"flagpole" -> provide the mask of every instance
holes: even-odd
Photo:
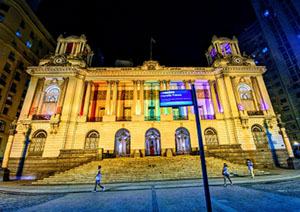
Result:
[[[150,43],[150,61],[152,61],[152,38],[151,36]]]

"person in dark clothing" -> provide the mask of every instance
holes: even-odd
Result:
[[[226,187],[227,186],[226,181],[226,177],[228,179],[232,187],[233,185],[233,184],[230,178],[230,174],[228,170],[228,167],[226,163],[225,162],[222,170],[222,174],[224,178],[224,187]]]

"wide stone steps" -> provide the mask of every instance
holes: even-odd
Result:
[[[35,184],[83,184],[94,183],[96,172],[98,165],[102,165],[102,176],[101,183],[126,182],[148,181],[163,180],[188,179],[203,177],[202,176],[200,160],[199,156],[182,155],[184,156],[169,157],[156,157],[134,158],[121,158],[105,159],[101,161],[94,161],[80,166],[64,172],[58,173],[54,175],[32,183]],[[249,175],[249,173],[246,165],[237,165],[224,160],[211,157],[207,157],[206,161],[208,176],[211,177],[222,177],[221,173],[224,163],[227,163],[230,169],[229,171],[237,175],[242,176]],[[255,174],[263,174],[263,171],[255,170]]]

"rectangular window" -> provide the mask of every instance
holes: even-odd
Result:
[[[12,83],[10,90],[11,92],[16,93],[16,87],[17,87],[16,83]]]
[[[0,22],[3,22],[4,18],[4,16],[1,12],[0,14]]]
[[[0,10],[2,10],[6,12],[8,12],[9,8],[9,6],[3,3],[0,3]]]
[[[9,110],[6,106],[3,110],[3,114],[5,114],[5,116],[8,112]]]
[[[20,27],[24,29],[25,29],[25,22],[22,20],[20,24]]]
[[[21,31],[18,29],[16,32],[16,36],[19,37],[21,37]]]
[[[27,90],[24,90],[21,97],[24,98],[25,98]]]
[[[15,60],[15,54],[12,52],[11,51],[8,57],[13,63]]]
[[[29,49],[30,48],[32,47],[32,43],[29,39],[26,43],[26,45]]]
[[[10,67],[11,67],[9,63],[6,63],[4,68],[5,72],[10,73],[11,71],[10,72]]]
[[[33,41],[34,39],[34,33],[32,31],[30,34],[30,37]]]
[[[19,69],[23,71],[24,71],[24,63],[22,62],[20,62],[18,66]]]
[[[278,92],[279,96],[280,95],[284,93],[283,90],[284,89],[280,89]]]
[[[288,102],[287,101],[285,98],[280,100],[281,104]]]
[[[8,113],[8,108],[6,107],[4,108],[2,113],[5,115]]]
[[[23,105],[23,101],[21,101],[18,107],[19,110],[21,110]]]
[[[284,111],[288,111],[289,110],[289,106],[285,106],[281,109]]]
[[[0,80],[0,84],[4,86],[6,85],[6,79],[7,79],[6,75],[2,74]]]
[[[12,95],[8,95],[5,103],[9,105],[12,105],[12,97],[13,99]]]
[[[18,72],[16,72],[14,78],[16,81],[20,81],[20,73]]]

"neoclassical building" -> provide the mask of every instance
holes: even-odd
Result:
[[[252,59],[241,55],[237,39],[220,38],[214,37],[206,55],[210,67],[164,67],[156,61],[146,61],[142,66],[132,67],[89,67],[93,55],[84,35],[80,37],[71,36],[66,38],[59,37],[55,54],[49,58],[41,60],[38,66],[31,66],[26,71],[32,76],[20,117],[16,124],[16,131],[13,131],[8,143],[4,163],[13,173],[17,173],[21,158],[25,159],[24,173],[38,172],[38,164],[43,164],[43,173],[52,173],[77,166],[88,161],[116,157],[151,157],[158,156],[175,157],[182,154],[199,154],[195,117],[193,107],[160,108],[159,99],[159,91],[164,90],[191,89],[191,84],[195,84],[205,150],[207,155],[243,164],[246,157],[250,158],[261,167],[271,167],[275,165],[285,165],[287,158],[293,156],[284,128],[279,127],[262,76],[266,69],[262,66],[256,66]],[[75,160],[68,164],[59,163],[67,155],[73,155]]]

